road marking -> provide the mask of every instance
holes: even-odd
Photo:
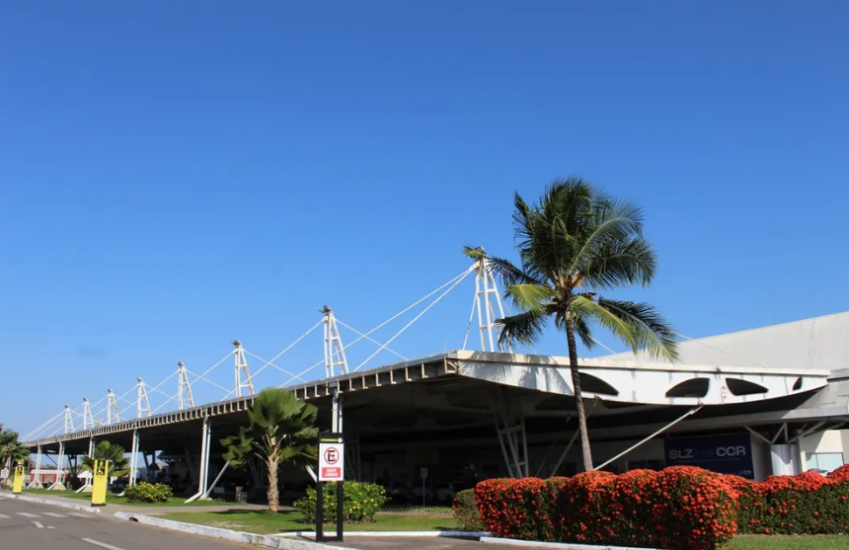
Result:
[[[100,547],[105,548],[109,550],[124,550],[124,549],[108,544],[101,542],[88,538],[82,538],[81,540]]]
[[[0,519],[10,519],[10,516],[4,515],[5,514],[0,514]]]
[[[88,519],[92,517],[93,517],[92,514],[69,513],[68,514],[68,515],[79,518],[83,518]]]
[[[19,512],[17,515],[28,518],[39,518],[40,516],[36,514],[27,513],[23,513]]]
[[[53,526],[49,526],[46,528],[51,529],[55,529],[55,527]]]
[[[44,516],[45,515],[56,518],[66,518],[67,516],[61,514],[48,512],[44,512]]]
[[[31,522],[39,529],[41,529],[45,527],[40,523],[36,521]]]

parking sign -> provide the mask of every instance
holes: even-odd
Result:
[[[319,449],[319,481],[344,481],[344,444],[340,438],[328,438],[320,440]]]

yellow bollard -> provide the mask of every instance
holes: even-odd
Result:
[[[108,460],[96,460],[94,466],[92,495],[91,506],[106,506],[106,494],[108,475]]]
[[[21,494],[23,489],[24,477],[24,465],[17,465],[14,472],[15,476],[13,484],[13,494]]]

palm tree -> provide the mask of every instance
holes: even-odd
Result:
[[[19,434],[13,430],[9,429],[4,429],[2,424],[0,424],[0,466],[10,467],[13,463],[28,461],[30,454],[30,450],[19,443]]]
[[[643,234],[643,218],[641,210],[633,204],[609,198],[578,177],[552,182],[537,204],[528,205],[517,192],[514,199],[514,234],[521,263],[519,268],[506,259],[487,257],[488,265],[505,280],[506,294],[522,312],[497,321],[503,324],[501,340],[531,344],[541,336],[548,321],[552,318],[558,330],[565,330],[581,440],[584,470],[590,471],[593,467],[578,366],[576,335],[589,350],[597,343],[592,336],[592,325],[597,324],[610,331],[634,350],[646,350],[652,355],[674,360],[677,356],[673,329],[650,304],[603,298],[598,292],[635,284],[650,285],[657,264],[654,250]],[[483,249],[466,247],[465,255],[477,259],[485,256]]]
[[[281,464],[315,460],[318,430],[315,426],[317,415],[316,407],[298,400],[294,393],[282,389],[270,388],[261,391],[248,411],[250,425],[241,429],[239,435],[223,439],[222,443],[227,449],[223,457],[234,467],[244,467],[252,453],[265,460],[268,478],[267,494],[269,511],[275,513],[279,511],[278,469]]]
[[[93,456],[84,456],[82,468],[87,471],[94,472],[94,460],[108,460],[107,477],[119,477],[129,473],[129,459],[125,456],[126,450],[119,445],[110,443],[109,441],[104,440],[97,443],[94,449]]]

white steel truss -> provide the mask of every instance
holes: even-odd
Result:
[[[504,308],[495,278],[493,275],[490,263],[485,257],[481,257],[475,261],[475,299],[472,313],[473,317],[476,311],[480,335],[481,345],[481,351],[513,353],[512,347],[509,342],[503,343],[499,341],[499,331],[503,324],[495,322],[505,317]]]
[[[324,315],[324,350],[326,374],[327,378],[348,374],[348,366],[344,350],[336,321],[331,308],[326,305],[318,311]]]
[[[151,410],[146,386],[142,378],[140,376],[137,380],[137,418],[141,418],[144,416],[151,416]]]
[[[71,433],[75,431],[74,422],[72,412],[67,404],[65,407],[64,420],[64,433]]]
[[[190,383],[188,377],[187,371],[183,362],[178,362],[178,410],[183,410],[187,404],[189,408],[194,407],[194,402]]]
[[[91,406],[87,398],[83,398],[83,429],[85,430],[91,428],[93,428],[95,424],[93,419],[91,410]]]
[[[120,414],[116,398],[114,393],[112,389],[108,389],[107,400],[107,424],[111,424],[115,423],[120,422]]]
[[[495,420],[499,442],[510,477],[518,479],[529,477],[529,463],[525,422],[523,417],[513,422],[505,415],[495,414]]]
[[[255,392],[250,371],[241,342],[237,339],[232,342],[235,347],[234,355],[235,359],[235,390],[237,398],[245,395],[253,395]]]

